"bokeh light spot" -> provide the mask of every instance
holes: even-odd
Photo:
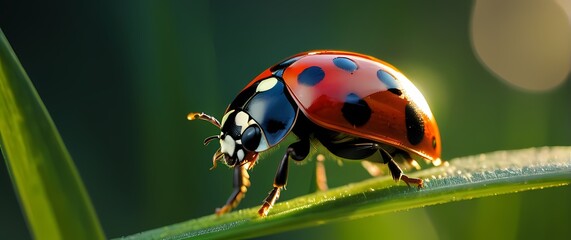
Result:
[[[545,91],[550,90],[560,85],[566,80],[571,69],[571,23],[566,8],[556,0],[523,0],[477,0],[474,5],[471,22],[471,38],[474,50],[480,61],[491,71],[512,86],[529,91]]]

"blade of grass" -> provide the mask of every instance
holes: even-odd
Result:
[[[450,202],[543,188],[566,185],[571,182],[571,147],[544,147],[528,149],[496,152],[454,159],[443,166],[415,172],[410,176],[423,178],[426,184],[424,189],[418,190],[402,184],[397,185],[388,177],[376,178],[326,191],[303,196],[277,204],[265,219],[257,216],[257,207],[234,212],[219,217],[212,215],[136,234],[122,239],[173,239],[202,238],[214,239],[247,238],[272,234],[330,222],[357,218]]]
[[[104,235],[86,191],[69,154],[50,117],[28,77],[10,46],[2,31],[0,29],[0,145],[13,183],[17,192],[32,234],[37,239],[105,239]]]

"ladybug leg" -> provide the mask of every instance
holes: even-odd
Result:
[[[324,191],[328,190],[327,180],[325,167],[324,162],[325,158],[322,154],[318,154],[316,158],[317,162],[316,163],[316,185],[318,190],[320,191]]]
[[[417,161],[412,158],[409,153],[399,149],[396,149],[392,154],[393,158],[397,156],[400,156],[405,162],[409,167],[413,167],[417,170],[420,170],[421,168]]]
[[[386,163],[387,164],[392,176],[395,181],[401,180],[405,182],[409,187],[411,183],[412,184],[417,184],[418,188],[422,188],[423,186],[423,180],[418,178],[411,178],[404,174],[402,170],[394,160],[392,156],[387,152],[383,149],[379,147],[379,151],[383,159],[384,163]]]
[[[405,182],[409,187],[411,183],[412,184],[416,184],[419,189],[424,187],[423,186],[423,180],[418,178],[411,178],[404,174],[402,174],[402,171],[396,162],[392,159],[387,163],[393,178],[396,181],[401,180]]]
[[[248,163],[243,165],[237,166],[234,169],[234,182],[233,184],[234,190],[227,201],[227,203],[221,208],[216,208],[216,214],[221,215],[230,211],[237,206],[244,197],[248,187],[250,186],[249,174],[248,174],[247,170],[250,164]]]
[[[281,189],[286,185],[287,181],[288,169],[289,158],[290,156],[293,160],[300,161],[306,158],[309,153],[310,147],[309,141],[301,141],[292,143],[288,148],[278,167],[274,181],[273,188],[269,193],[267,197],[264,201],[262,206],[257,213],[262,217],[267,216],[269,210],[274,204],[279,197]]]
[[[374,142],[370,142],[370,140],[355,138],[353,139],[349,138],[333,141],[331,137],[319,137],[318,139],[330,152],[342,158],[356,160],[361,160],[366,159],[372,161],[376,160],[368,158],[378,151],[383,159],[377,162],[387,164],[392,176],[395,181],[402,180],[408,185],[412,184],[416,184],[419,188],[423,188],[423,180],[406,176],[398,165],[394,160],[392,155],[387,152],[380,144]],[[366,168],[371,173],[372,169]],[[397,152],[394,154],[402,154],[401,152]],[[411,156],[407,154],[409,158]],[[402,156],[404,157],[406,160],[406,156]]]

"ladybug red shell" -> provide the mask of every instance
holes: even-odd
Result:
[[[313,155],[310,145],[319,144],[335,156],[350,160],[362,160],[387,164],[394,179],[422,187],[422,180],[403,175],[394,158],[413,162],[411,154],[429,160],[440,160],[441,142],[437,124],[423,96],[413,84],[394,67],[378,59],[357,53],[327,50],[302,53],[293,56],[261,73],[245,87],[227,109],[221,123],[214,118],[202,113],[191,113],[187,118],[208,120],[221,129],[221,134],[206,138],[205,143],[218,138],[221,148],[213,155],[213,165],[222,157],[227,165],[235,169],[234,191],[223,208],[216,210],[218,214],[228,212],[240,202],[250,184],[247,171],[257,162],[258,154],[278,144],[292,132],[299,140],[288,146],[278,168],[273,188],[259,212],[264,217],[279,196],[280,191],[287,181],[288,161],[301,161]],[[324,174],[318,174],[318,181],[325,181]],[[320,161],[324,155],[317,155]]]
[[[441,151],[440,138],[438,127],[425,99],[415,86],[399,71],[389,64],[373,57],[356,53],[341,51],[315,51],[296,55],[265,71],[250,82],[247,87],[260,80],[268,77],[275,73],[282,76],[290,93],[302,111],[310,120],[323,127],[386,143],[406,150],[416,154],[428,160],[434,160],[440,158]],[[363,102],[355,108],[348,107],[354,105],[345,102]]]

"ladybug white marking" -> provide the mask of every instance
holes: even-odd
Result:
[[[229,111],[223,116],[220,126],[224,126],[225,123],[228,118],[229,115],[235,111],[236,110],[231,110]]]
[[[237,156],[239,161],[241,162],[243,160],[244,156],[244,151],[241,149],[240,148],[237,152]]]
[[[241,111],[237,113],[235,117],[235,123],[236,125],[241,127],[240,133],[243,133],[246,128],[247,128],[249,124],[248,125],[249,115],[245,112]]]
[[[231,136],[227,135],[226,135],[224,139],[220,139],[221,151],[221,152],[226,154],[230,156],[231,157],[233,156],[235,149],[235,141]]]
[[[278,80],[275,78],[269,78],[264,80],[259,83],[256,89],[256,92],[263,92],[271,89],[276,85]]]

